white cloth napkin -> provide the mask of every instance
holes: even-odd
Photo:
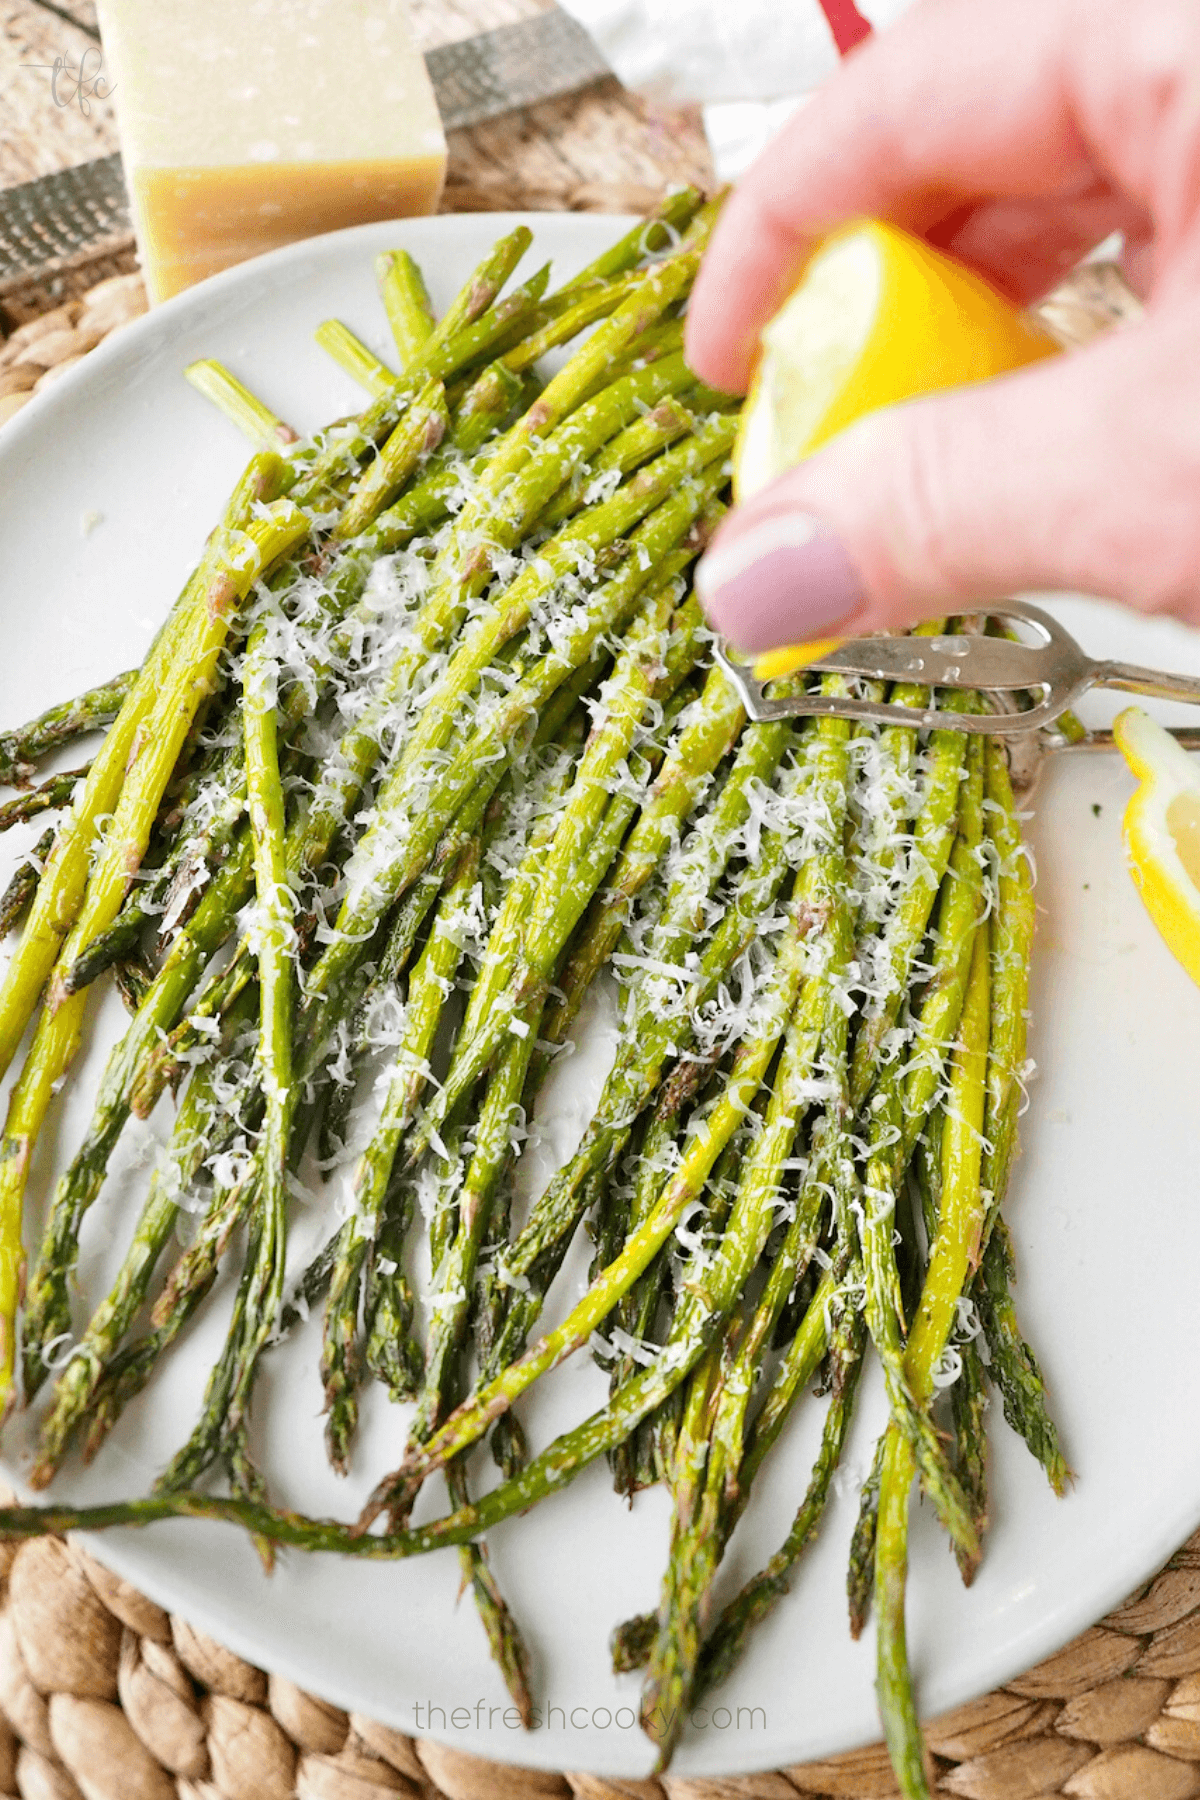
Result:
[[[725,181],[738,177],[797,107],[837,65],[838,49],[830,18],[844,20],[850,10],[844,0],[727,0],[559,0],[590,33],[625,86],[673,100],[691,100],[703,103],[704,121],[718,176]],[[856,0],[856,12],[875,29],[883,29],[910,4],[912,0]]]

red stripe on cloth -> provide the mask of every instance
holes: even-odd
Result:
[[[844,56],[872,33],[872,27],[859,11],[854,0],[818,0],[829,25],[839,53]]]

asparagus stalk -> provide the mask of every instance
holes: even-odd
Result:
[[[142,854],[164,789],[197,706],[210,687],[233,612],[258,577],[308,530],[304,515],[284,501],[247,525],[236,551],[231,544],[222,574],[200,591],[199,603],[182,617],[173,663],[162,670],[162,690],[147,707],[135,758],[126,769],[112,819],[77,918],[63,945],[57,968],[65,974],[81,948],[114,917]],[[6,1347],[0,1360],[0,1382],[11,1379],[19,1266],[21,1204],[32,1152],[55,1087],[72,1062],[78,1043],[86,994],[66,995],[52,976],[49,996],[22,1073],[11,1095],[0,1151],[0,1317],[4,1322]],[[0,997],[0,1013],[10,1022],[21,1013],[32,971],[22,953],[35,939],[41,894],[49,884],[44,880],[21,945],[10,966]],[[85,818],[97,794],[90,775],[75,813],[75,825]],[[60,831],[48,870],[62,871],[66,858],[59,848],[79,832]],[[93,773],[108,761],[110,743],[122,736],[118,720],[93,767]]]
[[[114,963],[115,985],[127,1012],[132,1017],[136,1015],[155,979],[155,971],[148,959],[136,952]]]
[[[39,841],[31,853],[17,868],[0,898],[0,935],[6,936],[26,914],[34,899],[45,863],[53,846],[55,833],[52,828]]]
[[[844,1445],[862,1367],[863,1333],[862,1321],[851,1306],[843,1306],[832,1338],[833,1372],[830,1400],[822,1432],[821,1445],[805,1496],[783,1544],[764,1568],[727,1604],[699,1651],[692,1693],[693,1705],[727,1678],[741,1656],[750,1633],[788,1591],[791,1572],[817,1531]],[[806,1384],[815,1370],[825,1338],[824,1317],[833,1297],[826,1278],[818,1288],[794,1342],[793,1357],[800,1387]],[[751,1478],[744,1459],[739,1500],[743,1497]]]
[[[972,1338],[959,1347],[962,1369],[951,1390],[956,1473],[972,1507],[978,1533],[981,1540],[987,1527],[989,1514],[986,1420],[985,1415],[990,1398],[988,1373],[981,1356],[978,1341]],[[970,1585],[977,1568],[969,1559],[959,1557],[959,1565],[965,1585]]]
[[[295,994],[293,898],[287,879],[283,791],[281,787],[275,709],[277,673],[271,650],[269,615],[254,628],[244,661],[242,710],[257,903],[254,933],[260,1002],[259,1076],[265,1100],[265,1119],[259,1146],[261,1169],[255,1226],[257,1240],[252,1282],[247,1300],[241,1373],[231,1392],[225,1427],[228,1440],[238,1446],[233,1466],[241,1482],[247,1480],[244,1439],[252,1385],[258,1357],[282,1305],[287,1235],[287,1177],[291,1125],[296,1103],[291,1031]]]
[[[37,1261],[27,1286],[23,1324],[23,1364],[26,1395],[34,1394],[45,1376],[44,1347],[70,1326],[68,1282],[77,1255],[78,1235],[83,1216],[99,1192],[109,1158],[131,1110],[133,1078],[147,1051],[155,1046],[160,1031],[173,1021],[207,961],[226,934],[228,919],[249,897],[252,890],[251,847],[248,833],[205,896],[188,927],[180,936],[132,1024],[110,1054],[86,1137],[74,1160],[57,1185]],[[72,1363],[60,1380],[54,1411],[63,1405],[73,1417],[79,1385],[83,1367]]]
[[[527,227],[521,226],[499,240],[457,295],[441,320],[431,331],[422,348],[426,350],[431,343],[446,342],[473,324],[493,306],[499,294],[533,241],[533,234]]]
[[[419,1391],[424,1365],[423,1353],[413,1331],[415,1305],[413,1291],[402,1264],[413,1207],[412,1188],[404,1186],[391,1199],[369,1253],[363,1286],[363,1365],[366,1372],[384,1385],[393,1401],[411,1400]]]
[[[685,1160],[665,1186],[649,1218],[628,1240],[620,1256],[600,1274],[566,1320],[517,1361],[502,1369],[450,1418],[421,1451],[410,1456],[395,1476],[384,1477],[363,1518],[368,1520],[399,1496],[409,1497],[426,1475],[468,1446],[541,1375],[579,1348],[648,1266],[700,1190],[717,1159],[748,1110],[779,1043],[800,988],[809,932],[819,927],[819,912],[805,904],[820,873],[820,857],[806,865],[799,876],[791,921],[776,958],[759,1029],[739,1046],[728,1087],[696,1132]],[[569,1165],[569,1178],[575,1188],[598,1165],[586,1155]],[[507,1258],[507,1279],[520,1278],[540,1260],[532,1245],[518,1271]],[[801,1009],[807,1022],[816,1003],[812,977]],[[810,1067],[824,1018],[823,990],[815,1041],[808,1039]],[[829,741],[823,732],[814,742],[824,745]]]
[[[1035,917],[1031,872],[1022,844],[1005,754],[1001,744],[985,746],[989,833],[994,851],[997,890],[992,928],[992,1033],[989,1049],[982,1180],[989,1207],[982,1264],[971,1291],[983,1325],[991,1359],[988,1371],[1000,1390],[1006,1418],[1042,1465],[1056,1493],[1063,1494],[1073,1478],[1048,1411],[1044,1383],[1036,1357],[1021,1335],[1010,1293],[1014,1269],[1011,1241],[998,1213],[1015,1154],[1028,1014],[1028,971]],[[970,1401],[962,1400],[965,1424],[979,1408],[977,1370]],[[968,1468],[981,1466],[982,1454],[977,1447]]]
[[[976,933],[969,985],[952,1062],[943,1136],[941,1209],[919,1305],[905,1352],[905,1375],[916,1404],[928,1405],[956,1317],[957,1305],[979,1256],[987,1209],[980,1184],[990,1002],[989,933],[986,923]],[[908,1507],[916,1460],[910,1436],[893,1415],[886,1434],[882,1465],[874,1579],[877,1625],[877,1692],[886,1741],[904,1800],[928,1800],[929,1790],[923,1745],[908,1663],[905,1623]]]
[[[470,323],[450,329],[455,309],[449,311],[400,379],[356,420],[330,430],[307,467],[300,471],[291,495],[299,505],[310,505],[334,496],[376,445],[390,434],[407,404],[430,378],[446,381],[465,368],[488,359],[535,320],[538,303],[547,283],[549,270],[543,270],[500,303],[474,317]]]
[[[645,258],[661,253],[677,242],[677,235],[689,225],[703,205],[703,195],[695,187],[686,187],[667,195],[651,217],[637,225],[559,289],[560,298],[571,295],[595,284],[608,282]]]
[[[880,953],[886,982],[868,1001],[855,1041],[850,1088],[852,1108],[857,1112],[867,1097],[873,1069],[885,1037],[895,1023],[915,957],[925,935],[956,837],[956,806],[965,752],[965,734],[941,730],[931,734],[929,750],[930,763],[922,811],[916,823],[903,894],[885,929]]]
[[[315,966],[308,984],[305,1025],[311,1033],[325,1035],[335,1021],[337,993],[382,912],[421,874],[434,845],[475,781],[480,764],[503,749],[540,703],[590,655],[600,634],[620,624],[652,575],[655,563],[685,535],[723,477],[706,473],[693,487],[684,480],[677,493],[652,511],[654,500],[689,474],[704,472],[729,444],[723,420],[721,427],[658,460],[656,480],[591,524],[592,547],[649,513],[631,536],[621,571],[589,597],[581,624],[528,677],[500,699],[445,767],[433,771],[422,754],[434,746],[447,712],[452,715],[464,686],[469,688],[495,652],[523,625],[537,594],[549,584],[536,569],[510,586],[493,616],[482,620],[480,633],[467,641],[426,703],[419,726],[380,795],[373,820],[356,849],[333,940]],[[572,563],[587,541],[582,535],[557,553],[564,564]],[[677,466],[663,468],[674,456],[681,459]]]
[[[511,1611],[504,1599],[490,1565],[485,1544],[471,1540],[462,1546],[459,1553],[464,1587],[470,1587],[493,1656],[525,1729],[533,1728],[534,1712],[529,1654]],[[458,1507],[469,1505],[466,1470],[456,1463],[447,1473],[452,1502]]]
[[[894,1067],[884,1071],[870,1115],[869,1153],[859,1204],[862,1215],[859,1231],[866,1282],[865,1312],[871,1339],[882,1364],[893,1422],[913,1451],[926,1491],[951,1539],[969,1558],[978,1558],[979,1544],[971,1509],[951,1469],[923,1401],[914,1390],[904,1361],[902,1301],[893,1238],[898,1180],[896,1146],[900,1140],[899,1081]]]
[[[204,397],[216,405],[256,448],[263,451],[285,449],[298,442],[297,433],[273,412],[222,364],[214,359],[203,359],[186,366],[183,377]]]
[[[321,1365],[327,1417],[326,1442],[330,1460],[339,1473],[346,1472],[348,1449],[357,1421],[357,1389],[361,1376],[359,1325],[362,1272],[378,1230],[387,1197],[397,1144],[426,1078],[434,1035],[463,953],[460,914],[477,880],[480,845],[476,837],[466,845],[455,874],[440,900],[434,927],[412,975],[405,1006],[404,1035],[389,1079],[378,1127],[360,1160],[355,1175],[355,1211],[341,1240],[332,1272],[325,1319]]]
[[[122,1342],[145,1301],[154,1272],[175,1227],[183,1200],[210,1147],[210,1124],[225,1111],[217,1079],[220,1065],[215,1060],[196,1069],[185,1093],[168,1149],[155,1171],[140,1219],[111,1290],[96,1310],[57,1381],[51,1407],[40,1430],[36,1463],[29,1479],[35,1488],[45,1487],[56,1473],[75,1430],[86,1416],[110,1370]],[[252,1016],[253,992],[244,996],[226,1024],[226,1051]],[[70,1330],[70,1314],[63,1310],[63,1330]]]
[[[339,319],[327,319],[320,324],[314,333],[315,342],[349,375],[377,399],[394,392],[399,375],[378,357]]]
[[[0,832],[35,818],[43,812],[62,808],[70,802],[80,783],[87,778],[91,765],[87,765],[52,775],[43,783],[18,795],[13,800],[0,804]]]
[[[407,370],[435,329],[435,316],[420,268],[406,249],[383,253],[376,257],[375,266],[381,296],[397,349],[401,371]]]
[[[258,501],[272,500],[284,475],[280,457],[266,454],[253,458],[230,500],[223,526],[213,535],[199,568],[186,585],[125,698],[71,812],[60,830],[24,933],[0,987],[0,1073],[8,1067],[82,901],[96,820],[114,811],[134,744],[144,740],[145,727],[171,665],[179,666],[179,648],[186,628],[213,603],[218,616],[223,616],[235,594],[236,568],[223,566]]]
[[[938,906],[937,932],[930,977],[926,984],[908,1056],[903,1095],[903,1132],[897,1165],[906,1167],[924,1127],[942,1078],[945,1061],[962,1011],[971,967],[975,934],[987,904],[981,847],[983,839],[983,748],[976,739],[967,746],[959,799],[958,830]]]
[[[1005,1193],[1016,1146],[1016,1128],[1026,1050],[1029,974],[1035,919],[1035,906],[1030,866],[1022,841],[1004,748],[999,742],[989,741],[985,747],[989,837],[995,850],[997,887],[995,925],[992,933],[994,1021],[989,1057],[985,1135],[988,1144],[983,1179],[997,1206]]]
[[[441,381],[433,379],[426,383],[354,485],[336,527],[335,536],[347,541],[365,530],[384,507],[401,492],[422,459],[438,447],[450,423]]]
[[[1060,1446],[1057,1431],[1047,1407],[1045,1383],[1035,1355],[1022,1336],[1011,1297],[1010,1286],[1015,1270],[1011,1241],[1003,1221],[995,1219],[972,1294],[982,1322],[990,1357],[988,1372],[1000,1391],[1006,1420],[1023,1437],[1032,1454],[1042,1466],[1056,1494],[1063,1495],[1074,1478]]]
[[[859,1509],[851,1544],[847,1575],[847,1594],[851,1637],[858,1640],[869,1616],[874,1584],[875,1545],[878,1528],[880,1487],[882,1479],[884,1450],[887,1436],[886,1431],[878,1438],[870,1470],[861,1492]]]
[[[74,699],[54,706],[26,725],[0,734],[0,782],[12,786],[25,786],[38,763],[50,753],[94,731],[105,729],[114,722],[137,679],[138,671],[130,670],[96,686]]]
[[[553,837],[528,854],[529,914],[521,919],[520,937],[510,930],[504,959],[489,958],[488,977],[479,980],[442,1090],[428,1112],[423,1136],[409,1153],[413,1161],[429,1131],[436,1130],[486,1070],[510,1033],[527,1038],[541,1009],[562,949],[611,859],[636,802],[616,803],[618,816],[601,842],[600,868],[583,868],[590,846],[594,848],[615,780],[629,757],[648,702],[665,677],[665,636],[678,593],[671,565],[682,558],[670,558],[662,586],[656,586],[624,635],[624,648],[599,696],[606,715],[602,726],[593,731]],[[513,977],[506,991],[499,979]]]

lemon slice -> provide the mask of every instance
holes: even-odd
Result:
[[[874,220],[847,225],[823,241],[810,259],[798,286],[762,334],[762,358],[744,407],[733,459],[735,499],[745,501],[867,413],[928,393],[988,378],[1056,354],[1058,346],[1038,322],[1017,309],[972,271],[899,228]],[[773,652],[754,665],[760,680],[773,679],[829,652],[828,642]]]
[[[1114,723],[1114,735],[1130,769],[1140,782],[1124,814],[1124,836],[1131,872],[1147,910],[1165,943],[1196,983],[1200,984],[1200,766],[1165,729],[1139,708],[1131,707],[1122,712]]]

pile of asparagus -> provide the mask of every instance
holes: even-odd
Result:
[[[671,1538],[659,1609],[615,1630],[614,1665],[645,1670],[643,1720],[667,1762],[688,1707],[728,1674],[820,1524],[869,1345],[881,1362],[890,1407],[849,1554],[851,1629],[876,1609],[881,1713],[904,1794],[928,1792],[903,1632],[907,1521],[915,1477],[971,1580],[987,1518],[985,1411],[991,1385],[1057,1489],[1068,1479],[1035,1363],[1013,1316],[1011,1247],[999,1212],[1016,1146],[1034,910],[1002,743],[958,733],[807,719],[750,725],[709,650],[688,572],[724,508],[737,403],[700,385],[682,358],[682,313],[716,209],[685,191],[554,292],[545,269],[503,296],[530,232],[504,237],[438,323],[406,253],[379,259],[400,368],[388,368],[337,321],[317,335],[372,396],[364,412],[303,440],[215,362],[188,373],[256,442],[256,452],[142,667],[0,740],[3,774],[22,784],[49,750],[106,725],[94,762],[19,795],[0,820],[64,808],[0,903],[6,928],[25,922],[0,989],[0,1065],[36,1019],[0,1143],[0,1294],[8,1382],[18,1341],[22,1401],[42,1406],[34,1487],[49,1484],[74,1444],[90,1458],[208,1296],[223,1263],[242,1258],[228,1331],[193,1429],[149,1497],[101,1507],[13,1507],[1,1519],[9,1535],[212,1516],[247,1527],[269,1561],[277,1544],[391,1559],[455,1544],[509,1691],[531,1714],[526,1648],[478,1540],[606,1454],[621,1495],[662,1481],[672,1491]],[[357,1522],[312,1519],[274,1509],[251,1451],[251,1407],[263,1356],[318,1306],[329,1459],[348,1467],[364,1383],[414,1403],[401,1453]],[[620,991],[620,1046],[581,1143],[520,1218],[512,1178],[543,1083],[599,978]],[[111,970],[133,1017],[110,1055],[86,1135],[57,1186],[23,1282],[22,1199],[42,1123],[76,1053],[91,984]],[[762,1462],[812,1382],[828,1396],[820,1451],[790,1533],[763,1571],[714,1617],[713,1582]],[[173,1121],[112,1289],[79,1321],[71,1289],[82,1229],[127,1122],[173,1105]],[[611,1378],[608,1405],[532,1455],[514,1408],[530,1385],[572,1354],[595,1355]],[[289,1210],[304,1158],[334,1170],[353,1157],[353,1205],[289,1291]],[[546,1297],[581,1227],[595,1246],[590,1286],[560,1326],[537,1335]],[[431,1524],[409,1525],[415,1495],[440,1470],[452,1510]],[[467,1452],[487,1436],[502,1479],[473,1500]],[[434,1274],[419,1303],[409,1273],[422,1232]],[[542,378],[545,353],[580,338],[556,375]],[[175,1237],[183,1208],[199,1216],[186,1248]]]

